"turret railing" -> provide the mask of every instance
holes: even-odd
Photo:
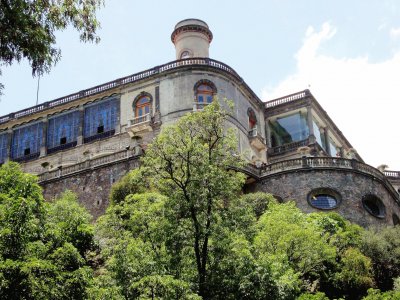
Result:
[[[237,79],[240,83],[245,85],[248,90],[252,93],[253,97],[258,98],[255,94],[247,85],[234,69],[224,63],[208,58],[189,58],[174,61],[131,75],[114,80],[91,88],[50,101],[16,112],[4,116],[0,116],[0,124],[5,123],[11,120],[27,116],[52,108],[90,96],[119,87],[151,77],[151,76],[187,66],[205,66],[221,70],[228,73]]]
[[[380,172],[378,169],[353,159],[349,159],[332,157],[303,157],[294,159],[286,160],[262,166],[260,173],[260,178],[284,172],[303,169],[323,169],[327,168],[332,169],[336,169],[349,170],[362,173],[373,177],[376,179],[381,180],[396,198],[398,203],[400,204],[398,194],[388,180],[387,175],[393,175],[400,176],[399,172],[392,172],[389,174]]]

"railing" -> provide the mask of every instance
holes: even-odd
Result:
[[[211,104],[212,103],[204,102],[195,102],[197,101],[193,102],[193,110],[196,111],[200,111],[204,109],[207,105]]]
[[[85,170],[106,165],[112,163],[114,163],[131,158],[135,158],[134,152],[130,150],[124,150],[108,155],[107,155],[96,158],[86,160],[86,161],[65,167],[59,167],[58,169],[43,173],[38,175],[39,179],[39,182],[43,182],[58,178],[79,172]]]
[[[383,171],[383,173],[384,173],[386,177],[397,179],[400,179],[400,171],[392,171],[386,170],[388,171]]]
[[[300,147],[306,146],[309,144],[309,140],[308,138],[303,140],[295,142],[294,142],[280,146],[275,147],[267,149],[269,157],[270,156],[273,156],[283,154],[292,151],[296,150]]]
[[[37,153],[34,153],[26,155],[17,158],[13,158],[10,160],[17,162],[23,162],[35,159],[39,157],[40,156],[40,152],[35,152]]]
[[[322,168],[320,169],[328,168],[341,169],[345,169],[360,172],[374,177],[382,181],[393,194],[398,198],[397,192],[395,191],[393,187],[388,181],[385,174],[381,172],[377,169],[373,167],[358,161],[349,159],[342,158],[324,157],[304,157],[302,158],[292,159],[279,162],[267,165],[263,165],[261,168],[260,177],[270,176],[277,173],[301,169],[315,169]]]
[[[115,134],[115,129],[113,129],[108,131],[96,134],[92,136],[84,137],[84,143],[86,143],[97,140],[112,136]]]
[[[114,80],[91,88],[50,101],[13,113],[0,117],[0,124],[10,121],[10,120],[19,118],[33,114],[38,112],[74,101],[118,87],[130,83],[145,79],[157,74],[180,68],[186,66],[206,66],[225,71],[236,78],[240,82],[244,84],[248,88],[255,98],[258,98],[247,85],[234,69],[223,63],[209,58],[189,58],[175,61],[159,66],[131,75]]]
[[[76,146],[77,145],[77,141],[73,141],[68,143],[56,146],[57,147],[49,148],[47,150],[47,154],[50,154],[59,151],[71,148]]]
[[[143,123],[148,122],[152,121],[151,120],[151,114],[149,113],[147,114],[146,114],[142,116],[140,116],[130,120],[130,126],[132,126]]]
[[[274,99],[265,103],[265,107],[268,108],[274,107],[279,105],[287,103],[300,99],[304,98],[310,94],[309,90],[308,89],[297,93],[291,94],[280,98]]]

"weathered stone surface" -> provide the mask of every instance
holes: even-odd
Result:
[[[359,224],[365,227],[372,225],[382,225],[393,224],[393,214],[400,215],[400,207],[395,201],[392,195],[380,181],[372,177],[349,170],[323,170],[312,169],[308,170],[299,170],[271,175],[255,183],[248,187],[248,192],[259,191],[267,192],[282,198],[284,201],[295,200],[296,204],[302,211],[307,212],[326,211],[312,207],[308,202],[307,197],[308,193],[314,189],[323,187],[333,189],[340,193],[342,200],[338,207],[329,211],[335,211],[351,221]],[[373,216],[364,209],[362,202],[362,197],[367,194],[372,194],[380,198],[385,206],[386,214],[384,218],[378,218]]]
[[[46,182],[42,184],[44,196],[46,200],[51,201],[59,196],[67,190],[70,190],[77,194],[80,202],[83,206],[87,208],[92,215],[96,219],[104,213],[109,204],[109,196],[112,184],[117,181],[123,176],[131,170],[137,168],[140,162],[136,159],[113,164],[99,168],[86,170],[86,171],[63,178]]]

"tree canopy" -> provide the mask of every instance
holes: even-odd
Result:
[[[76,198],[72,193],[67,193],[50,204],[44,202],[41,189],[38,184],[35,176],[23,173],[17,163],[7,163],[0,168],[0,299],[83,299],[87,297],[86,289],[91,281],[92,271],[84,257],[85,253],[93,249],[93,227],[90,223],[91,217],[78,203]]]
[[[96,10],[103,4],[103,0],[72,0],[68,1],[50,0],[39,0],[35,1],[25,0],[0,0],[0,64],[9,65],[15,62],[19,62],[23,58],[27,59],[32,69],[32,75],[39,75],[45,72],[49,72],[50,68],[60,59],[61,55],[60,49],[56,48],[56,39],[55,32],[64,29],[70,25],[79,32],[80,40],[84,42],[92,41],[97,42],[100,40],[96,33],[100,25],[96,17]]]
[[[296,201],[278,203],[272,195],[263,193],[243,194],[241,190],[244,180],[243,174],[232,170],[244,164],[236,152],[236,134],[228,128],[229,113],[217,103],[213,103],[200,112],[189,114],[165,129],[147,150],[141,168],[130,172],[112,188],[110,206],[93,227],[89,213],[80,206],[75,195],[68,191],[50,203],[45,203],[36,176],[24,174],[16,163],[7,163],[0,167],[0,299],[185,299],[189,300],[212,299],[280,300],[377,299],[400,299],[399,241],[400,226],[375,230],[367,230],[349,222],[335,212],[306,214],[296,207]]]

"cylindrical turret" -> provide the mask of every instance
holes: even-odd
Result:
[[[171,35],[171,39],[175,46],[176,50],[176,60],[180,59],[194,57],[209,57],[209,46],[211,41],[213,37],[212,33],[209,29],[207,24],[203,21],[198,19],[186,19],[177,23],[172,34]]]

